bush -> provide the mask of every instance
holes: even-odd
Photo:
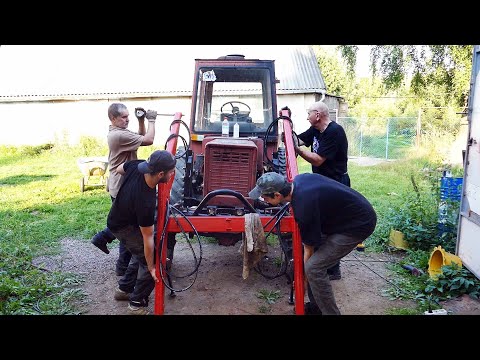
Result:
[[[440,245],[448,252],[454,252],[456,244],[456,238],[459,206],[459,202],[453,201],[443,202],[445,215],[441,224],[439,220],[440,194],[439,177],[438,171],[433,171],[428,168],[423,168],[420,179],[416,179],[415,174],[410,176],[413,191],[405,196],[404,204],[397,209],[390,208],[387,212],[383,225],[385,234],[392,229],[400,231],[404,234],[405,239],[412,250],[421,250],[428,251],[434,247]]]
[[[82,136],[79,141],[79,146],[82,156],[102,156],[108,154],[108,147],[106,143],[98,138],[90,136]]]

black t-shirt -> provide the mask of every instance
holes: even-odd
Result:
[[[342,234],[365,239],[372,234],[376,226],[377,216],[372,206],[364,196],[353,189],[334,180],[318,174],[303,173],[296,176],[293,181],[294,189],[291,203],[295,219],[298,223],[303,243],[313,246],[319,246],[321,239],[321,235]]]
[[[347,172],[348,150],[348,141],[343,127],[332,121],[322,133],[313,127],[312,127],[297,136],[304,142],[307,147],[311,147],[311,151],[318,154],[326,159],[322,165],[318,167],[312,165],[312,172],[320,174],[341,182],[341,177]]]
[[[107,225],[110,230],[115,231],[130,225],[145,227],[154,225],[154,221],[156,202],[156,189],[149,187],[145,181],[144,174],[140,173],[137,168],[138,164],[143,160],[133,160],[124,163],[124,167],[125,173],[123,182],[110,210],[107,220]]]

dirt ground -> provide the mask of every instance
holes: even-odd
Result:
[[[191,276],[183,279],[172,279],[173,289],[182,289],[192,285],[188,290],[177,292],[175,297],[171,297],[169,289],[165,289],[165,308],[164,315],[294,315],[294,306],[289,304],[290,286],[285,275],[271,281],[252,269],[247,279],[242,278],[243,256],[238,252],[240,242],[232,246],[221,246],[215,243],[202,243],[202,259],[196,279]],[[92,245],[88,240],[78,240],[66,238],[62,242],[62,255],[36,258],[33,263],[44,268],[78,273],[84,280],[82,287],[86,297],[78,305],[83,315],[128,315],[127,302],[117,301],[112,298],[118,281],[114,272],[115,264],[118,253],[118,241],[114,241],[110,254],[105,254]],[[391,300],[383,293],[389,286],[388,280],[392,275],[387,267],[389,262],[398,260],[391,254],[383,254],[353,251],[341,261],[342,279],[332,282],[338,306],[343,315],[383,315],[396,308],[415,308],[415,304],[409,301]],[[186,243],[176,243],[173,268],[175,276],[188,274],[194,267],[193,255]],[[452,300],[443,307],[453,314],[480,314],[480,303],[466,296],[456,300]],[[153,315],[154,292],[151,293],[149,308]],[[195,249],[198,258],[199,250],[198,245]]]

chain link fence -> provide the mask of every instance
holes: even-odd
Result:
[[[348,155],[354,157],[367,157],[388,159],[400,159],[405,157],[408,150],[416,144],[417,140],[417,117],[374,118],[338,117],[337,121],[345,130],[349,144],[348,151]]]

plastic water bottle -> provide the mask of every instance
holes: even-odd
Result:
[[[235,138],[239,138],[239,124],[237,123],[235,123],[233,129],[233,137]]]
[[[222,136],[224,137],[228,137],[229,135],[229,123],[227,119],[228,118],[225,118],[222,123]]]

